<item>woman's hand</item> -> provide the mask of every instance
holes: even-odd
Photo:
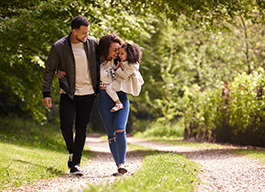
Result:
[[[65,71],[61,71],[59,69],[57,74],[60,79],[62,79],[66,74],[66,72]]]

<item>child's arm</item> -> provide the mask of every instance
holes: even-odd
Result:
[[[120,68],[120,62],[117,62],[116,69]]]
[[[134,72],[138,70],[137,65],[140,65],[138,64],[132,64],[130,65],[126,64],[125,66],[124,64],[124,69],[121,68],[121,66],[118,70],[117,68],[116,74],[122,78],[125,79],[127,78],[134,73]]]

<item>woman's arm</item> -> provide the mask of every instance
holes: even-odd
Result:
[[[66,74],[66,72],[64,71],[58,70],[58,73],[57,74],[60,79],[62,79]]]

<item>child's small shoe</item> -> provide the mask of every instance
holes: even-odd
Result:
[[[109,111],[114,112],[115,112],[124,108],[123,104],[121,103],[119,104],[117,104]]]

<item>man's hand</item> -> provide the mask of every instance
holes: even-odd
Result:
[[[66,74],[66,73],[67,72],[58,70],[58,76],[60,79],[64,77]]]
[[[45,97],[43,100],[45,106],[46,106],[50,108],[52,107],[52,104],[51,97]]]

